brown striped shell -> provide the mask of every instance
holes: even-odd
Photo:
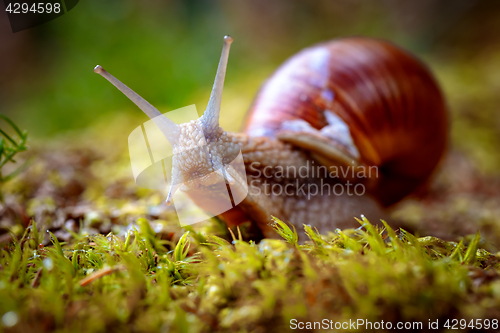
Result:
[[[353,140],[360,153],[360,162],[379,167],[380,180],[373,194],[385,205],[393,204],[412,192],[426,182],[441,158],[447,144],[448,128],[446,105],[440,89],[429,70],[424,64],[408,53],[386,41],[361,37],[334,40],[305,49],[287,60],[265,83],[258,94],[248,116],[244,132],[253,135],[273,135],[285,120],[304,119],[315,128],[320,129],[327,125],[323,110],[331,110],[348,124]]]

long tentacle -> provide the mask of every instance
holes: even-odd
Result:
[[[224,36],[224,43],[221,56],[218,67],[217,72],[211,94],[207,107],[201,119],[204,133],[207,138],[213,137],[217,133],[219,126],[219,119],[222,95],[229,54],[230,46],[233,40],[233,38],[229,36]]]
[[[97,65],[94,69],[94,72],[101,75],[111,83],[134,103],[148,116],[152,119],[165,136],[172,146],[175,144],[180,133],[179,126],[169,119],[143,98],[108,72],[104,70],[101,66]]]

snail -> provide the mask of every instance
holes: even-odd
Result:
[[[269,223],[273,215],[297,227],[308,223],[322,232],[355,225],[354,216],[364,215],[375,220],[394,204],[426,184],[444,153],[447,144],[448,126],[446,103],[438,85],[426,66],[407,52],[383,40],[360,37],[336,39],[307,48],[288,59],[261,87],[248,113],[243,131],[239,133],[225,132],[219,125],[221,99],[230,46],[234,39],[225,35],[221,58],[207,108],[200,118],[184,124],[175,124],[141,97],[98,65],[94,70],[113,84],[154,120],[173,148],[171,183],[167,198],[167,204],[180,186],[199,207],[209,212],[217,212],[229,189],[233,199],[240,196],[240,202],[219,215],[230,227],[250,220],[267,238],[275,235]],[[241,153],[245,170],[238,170],[232,163]]]

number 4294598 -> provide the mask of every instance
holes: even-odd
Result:
[[[444,323],[444,328],[451,329],[459,329],[463,330],[467,328],[478,329],[487,329],[485,330],[492,329],[497,330],[499,327],[499,319],[493,319],[492,320],[486,319],[481,319],[471,320],[468,322],[464,319],[459,320],[457,319],[449,319]]]
[[[40,14],[47,13],[47,14],[54,13],[61,13],[61,3],[35,3],[31,4],[25,3],[8,3],[6,8],[6,12],[13,14],[29,13],[36,13]]]

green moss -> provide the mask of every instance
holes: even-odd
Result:
[[[289,327],[289,320],[320,321],[325,318],[337,322],[357,318],[375,321],[423,321],[450,318],[494,318],[500,305],[499,257],[477,248],[480,238],[479,234],[466,246],[432,237],[417,238],[404,230],[392,230],[386,222],[383,230],[363,218],[361,228],[320,235],[306,225],[305,230],[311,241],[298,245],[295,231],[277,218],[275,228],[286,240],[265,239],[258,243],[242,241],[241,235],[230,242],[213,235],[204,235],[190,228],[173,244],[162,243],[146,221],[141,221],[139,230],[131,230],[126,237],[118,237],[112,234],[80,237],[64,245],[52,236],[53,245],[45,247],[39,245],[43,237],[33,223],[22,238],[4,247],[0,253],[0,317],[7,313],[17,315],[16,324],[5,331],[42,331],[87,332],[109,330],[148,332],[168,329],[176,332],[281,330]]]

